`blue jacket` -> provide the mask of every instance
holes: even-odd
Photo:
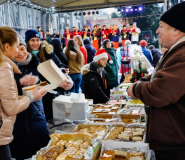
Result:
[[[87,55],[88,59],[87,57],[87,63],[89,63],[93,61],[94,56],[97,51],[91,44],[86,44],[85,47],[87,51]]]
[[[145,47],[142,47],[143,54],[144,54],[150,63],[153,61],[153,58],[150,50]]]
[[[115,42],[119,42],[120,32],[119,28],[118,31],[118,32],[115,37],[115,35],[112,35],[112,41]]]
[[[33,155],[41,148],[46,146],[50,140],[45,117],[44,112],[42,101],[43,100],[41,100],[34,102],[30,103],[30,106],[25,110],[17,115],[17,117],[16,121],[14,125],[13,136],[14,134],[14,139],[10,145],[11,152],[12,158],[26,159],[31,157]],[[19,79],[23,77],[24,75],[32,73],[32,75],[34,75],[38,76],[39,74],[37,70],[37,67],[39,63],[40,63],[38,58],[37,57],[33,55],[31,60],[29,64],[27,65],[22,65],[18,66],[22,74],[14,74],[17,85],[19,95],[22,95],[22,87],[19,82]]]

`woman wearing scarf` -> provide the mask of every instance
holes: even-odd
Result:
[[[13,133],[14,139],[11,144],[10,142],[10,147],[12,158],[14,158],[17,160],[22,160],[33,157],[31,155],[35,155],[38,150],[46,146],[50,140],[45,117],[43,105],[41,98],[40,100],[30,103],[29,107],[25,110],[17,115],[17,118],[15,123]],[[37,66],[38,66],[40,62],[39,58],[33,55],[32,55],[26,51],[26,45],[23,39],[19,35],[19,50],[16,55],[15,55],[13,60],[14,62],[22,73],[20,74],[15,73],[14,76],[15,79],[17,84],[18,93],[20,96],[23,95],[22,90],[22,88],[26,86],[21,84],[23,78],[27,75],[32,74],[32,76],[39,76],[39,74],[37,70]],[[23,84],[27,83],[28,86],[31,82],[29,81],[28,81]]]
[[[60,68],[65,68],[66,73],[68,74],[69,72],[69,67],[62,63],[61,62],[58,58],[53,51],[53,47],[50,45],[45,41],[41,42],[40,36],[36,30],[30,29],[32,30],[28,30],[25,34],[25,41],[27,45],[27,50],[30,54],[31,53],[39,58],[41,62],[44,62],[48,60],[53,60],[54,63]],[[58,96],[65,93],[64,92],[65,90],[69,90],[73,87],[73,83],[70,77],[68,76],[67,75],[67,80],[60,83],[58,88],[54,91],[56,91],[56,93],[52,92],[48,92],[43,99],[44,110],[46,118],[46,120],[53,119],[53,115],[52,104],[53,99]],[[42,81],[46,81],[46,79],[42,76],[40,75],[41,82]]]
[[[94,31],[93,29],[91,35],[92,33],[93,47],[95,47],[96,50],[99,50],[99,39],[98,38],[100,34],[100,32],[97,28],[97,25],[94,25]]]
[[[120,32],[118,28],[117,29],[117,25],[114,25],[114,27],[112,35],[112,40],[114,43],[114,48],[117,48],[115,49],[119,48],[119,40]]]
[[[111,58],[113,62],[114,63],[107,63],[106,67],[105,68],[106,71],[108,76],[109,82],[109,88],[112,89],[113,87],[117,87],[118,85],[118,67],[119,69],[115,54],[115,52],[114,48],[111,47],[111,43],[109,39],[105,39],[107,40],[104,40],[103,44],[103,48],[106,50],[108,54]]]

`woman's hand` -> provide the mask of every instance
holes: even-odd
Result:
[[[63,88],[65,90],[69,90],[73,87],[73,83],[72,79],[68,76],[67,75],[67,80],[62,81],[59,85],[59,87]]]
[[[37,76],[33,76],[30,74],[28,75],[26,75],[19,80],[21,86],[27,86],[34,85],[39,81],[39,77]]]

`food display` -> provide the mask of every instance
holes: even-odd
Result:
[[[126,92],[122,91],[113,91],[112,94],[124,94]]]
[[[100,160],[145,160],[144,153],[140,151],[131,151],[127,149],[122,149],[124,150],[109,150],[103,151],[99,159]]]
[[[119,88],[122,89],[130,87],[133,83],[122,83],[124,84],[120,84]]]
[[[96,106],[91,110],[89,114],[113,114],[117,113],[120,109],[121,105],[98,105]]]
[[[143,138],[145,130],[144,128],[128,128],[117,126],[113,128],[110,132],[105,139],[108,140],[124,141],[143,141]]]
[[[100,125],[102,126],[97,125],[93,126],[94,125],[80,125],[72,132],[79,132],[92,134],[100,132],[104,132],[104,134],[107,130],[107,126],[104,126]]]
[[[40,150],[38,154],[37,155],[36,160],[82,160],[84,159],[84,155],[89,145],[90,147],[91,145],[91,141],[93,137],[90,135],[86,133],[81,133],[63,134],[55,134],[57,133],[50,135],[51,139],[51,142],[48,148],[43,151]]]
[[[139,99],[129,99],[127,103],[128,106],[131,105],[129,106],[138,105],[144,106],[143,102]]]

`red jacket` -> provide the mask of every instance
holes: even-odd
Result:
[[[87,53],[86,49],[82,46],[81,45],[80,50],[82,53],[84,57],[84,65],[88,64],[87,63]]]
[[[77,31],[72,31],[72,38],[75,38],[73,37],[77,35],[82,36],[80,31],[75,32]]]
[[[103,29],[101,30],[102,42],[106,39],[109,39],[108,34],[109,36],[109,32],[108,29],[104,30]]]
[[[86,32],[85,29],[83,29],[82,32],[82,36],[83,40],[84,38],[85,33],[87,37],[90,37],[91,33],[90,29],[89,28]]]
[[[67,31],[65,29],[63,36],[64,37],[67,39]],[[70,30],[68,34],[70,34],[70,38],[68,39],[72,38],[72,32]]]

